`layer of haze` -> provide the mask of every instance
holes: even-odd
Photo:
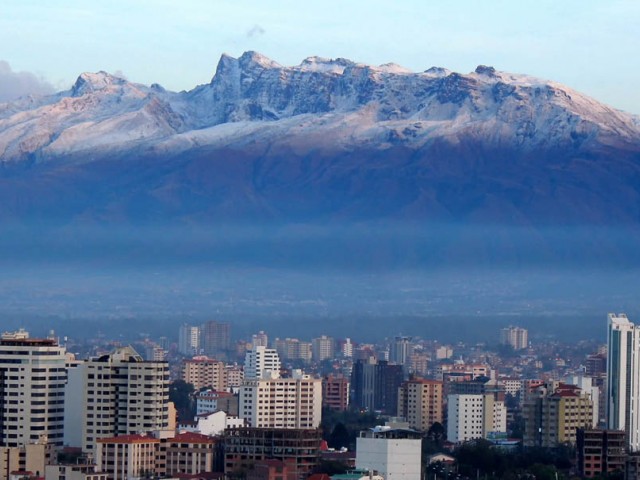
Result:
[[[0,59],[8,62],[15,72],[33,72],[62,89],[69,87],[80,72],[104,70],[112,72],[121,71],[132,81],[148,84],[156,82],[172,90],[190,89],[211,79],[219,56],[224,52],[238,57],[244,50],[256,50],[285,65],[295,65],[308,56],[343,57],[369,64],[398,63],[419,72],[435,65],[464,73],[471,71],[479,64],[492,65],[499,70],[529,74],[561,82],[623,110],[640,114],[640,66],[635,60],[640,39],[640,3],[633,0],[512,1],[508,0],[444,2],[361,0],[349,2],[334,0],[304,2],[304,8],[294,1],[263,2],[255,0],[225,1],[186,0],[182,2],[149,0],[96,2],[69,0],[48,3],[31,0],[10,0],[3,3],[0,19]]]

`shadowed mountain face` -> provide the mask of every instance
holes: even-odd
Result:
[[[261,264],[382,266],[386,267],[459,264],[530,263],[620,265],[637,263],[640,226],[640,131],[638,118],[612,109],[563,86],[523,75],[504,73],[482,66],[466,76],[435,67],[415,74],[395,65],[372,67],[342,59],[330,60],[313,57],[294,67],[285,67],[250,51],[237,59],[223,55],[212,82],[181,93],[134,84],[102,72],[81,75],[71,90],[44,98],[27,98],[0,106],[0,218],[5,226],[4,245],[18,257],[50,253],[65,256],[96,249],[96,242],[111,251],[123,240],[115,232],[132,227],[145,246],[132,250],[138,258],[155,249],[159,255]],[[162,236],[186,242],[177,252],[163,244]]]

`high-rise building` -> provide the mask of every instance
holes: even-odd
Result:
[[[606,415],[608,428],[614,430],[622,430],[626,432],[629,449],[634,452],[640,450],[640,383],[638,379],[640,375],[640,330],[629,320],[625,314],[608,314],[608,336],[607,343],[608,347],[607,366],[607,402]]]
[[[257,334],[253,334],[251,343],[253,347],[261,346],[266,347],[268,346],[268,335],[263,331],[259,331]]]
[[[349,404],[349,380],[342,376],[327,375],[329,376],[324,377],[322,383],[322,406],[336,410],[343,411],[347,409]]]
[[[323,335],[320,337],[312,339],[312,358],[316,361],[322,361],[335,358],[335,341],[333,338]]]
[[[26,331],[21,330],[14,333],[3,333],[0,340],[0,446],[6,447],[21,447],[38,441],[45,435],[53,445],[63,445],[65,383],[67,378],[65,349],[53,339],[31,339]]]
[[[178,350],[180,354],[187,356],[192,356],[200,354],[201,343],[200,332],[200,327],[185,324],[180,327],[179,332]]]
[[[70,370],[66,393],[64,435],[65,444],[82,447],[83,451],[94,451],[97,440],[108,437],[152,431],[169,430],[170,426],[169,411],[169,368],[167,362],[154,362],[146,361],[131,347],[119,347],[110,354],[91,359]]]
[[[523,406],[523,414],[525,425],[523,443],[524,447],[534,447],[553,448],[565,443],[576,444],[576,429],[581,428],[591,429],[593,425],[593,404],[589,394],[583,393],[579,387],[555,381],[546,383],[534,388],[527,396]]]
[[[282,339],[276,338],[274,345],[281,359],[288,360],[301,360],[304,362],[309,362],[312,357],[312,347],[311,342],[305,342],[295,338],[290,338]]]
[[[211,388],[215,390],[223,390],[227,388],[224,362],[206,357],[195,357],[190,360],[183,361],[182,370],[182,380],[193,385],[196,390],[204,388]]]
[[[615,472],[623,473],[625,469],[626,451],[626,446],[625,431],[582,429],[582,428],[577,430],[577,466],[579,474],[582,478],[605,477]]]
[[[258,346],[249,351],[245,355],[244,376],[245,379],[256,379],[279,378],[281,366],[279,355],[275,349],[269,349],[263,346]]]
[[[443,409],[444,402],[443,385],[442,381],[419,379],[412,379],[402,384],[399,390],[398,399],[398,416],[405,418],[411,428],[425,432],[436,422],[443,424]]]
[[[230,336],[230,325],[227,323],[223,323],[215,321],[207,321],[201,328],[201,344],[204,354],[211,357],[224,358],[228,354],[231,345]]]
[[[254,379],[246,379],[240,389],[239,404],[239,417],[244,418],[250,427],[267,428],[300,429],[313,429],[319,427],[321,419],[322,397],[322,384],[320,379],[313,379],[297,370],[292,378]]]
[[[528,347],[528,332],[525,328],[510,326],[505,328],[501,329],[500,336],[500,344],[505,345],[511,346],[515,350],[519,350],[524,349]]]
[[[506,410],[504,402],[496,400],[494,394],[449,394],[447,404],[447,439],[453,443],[464,442],[475,439],[486,438],[492,433],[506,433]]]
[[[389,357],[389,361],[393,363],[401,365],[405,365],[409,363],[410,357],[413,352],[413,346],[411,342],[412,338],[404,336],[396,336],[390,345]]]
[[[353,355],[353,344],[350,339],[351,338],[346,338],[342,344],[341,347],[341,352],[343,357],[347,358],[351,358]]]
[[[379,410],[392,415],[396,413],[398,401],[398,390],[404,379],[403,365],[395,365],[383,360],[377,361],[371,358],[367,361],[359,360],[353,365],[351,381],[351,402],[354,406],[372,411]]]

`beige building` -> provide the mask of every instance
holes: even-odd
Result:
[[[106,473],[108,480],[127,480],[147,476],[154,476],[156,472],[156,453],[160,440],[146,435],[132,434],[134,435],[125,435],[109,438],[102,438],[97,441],[95,452],[95,460],[98,471]]]
[[[293,378],[261,379],[246,380],[240,389],[239,406],[239,417],[245,419],[249,426],[263,428],[302,429],[314,429],[320,425],[322,400],[322,381],[296,371]]]
[[[403,383],[398,392],[398,416],[406,418],[411,428],[422,431],[427,431],[431,426],[435,422],[443,423],[443,408],[444,403],[443,388],[443,382],[434,380],[415,379]]]
[[[55,452],[56,446],[47,442],[46,437],[42,437],[39,441],[19,447],[0,447],[0,480],[8,480],[8,473],[16,471],[27,472],[31,472],[33,476],[43,476],[45,472],[45,467],[55,461]]]
[[[523,413],[525,421],[525,430],[523,440],[523,446],[534,446],[552,448],[565,443],[576,444],[576,432],[578,428],[585,428],[589,429],[593,427],[593,404],[589,395],[581,391],[579,387],[558,382],[549,382],[535,388],[524,402]]]
[[[47,465],[45,468],[45,474],[44,476],[46,480],[108,480],[106,472],[96,472],[96,466],[92,464],[81,464],[61,465],[57,464],[55,465]]]
[[[0,414],[2,418],[0,425],[0,445],[7,447],[19,447],[40,441],[42,436],[46,436],[49,442],[59,446],[63,444],[65,382],[67,377],[66,372],[66,357],[64,347],[59,346],[54,339],[31,339],[26,331],[21,330],[14,333],[3,333],[0,339]]]
[[[171,425],[169,399],[169,371],[167,362],[155,362],[145,361],[132,347],[120,347],[110,354],[88,360],[70,371],[66,392],[67,396],[65,423],[65,444],[82,447],[83,451],[92,452],[98,439],[150,431],[170,431]]]
[[[185,382],[193,385],[196,390],[204,388],[210,388],[214,390],[223,390],[227,388],[224,362],[202,356],[203,357],[195,357],[192,359],[184,361],[182,367],[182,378]]]

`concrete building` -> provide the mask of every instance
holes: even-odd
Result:
[[[349,404],[349,394],[350,384],[348,379],[342,376],[327,375],[322,381],[322,406],[330,408],[334,410],[343,411],[347,409]]]
[[[356,468],[378,472],[385,480],[421,480],[421,449],[422,441],[420,433],[412,430],[398,429],[382,426],[361,432],[356,441]]]
[[[255,465],[268,459],[280,460],[287,463],[290,477],[297,480],[307,479],[311,471],[318,465],[320,456],[321,434],[321,429],[292,429],[270,428],[245,428],[228,428],[224,436],[224,471],[227,475],[231,473],[250,469]]]
[[[454,444],[480,438],[486,438],[496,433],[506,433],[506,408],[503,401],[496,400],[494,394],[453,394],[448,396],[447,409],[447,439]]]
[[[95,452],[96,465],[98,470],[107,474],[108,480],[132,480],[142,477],[156,475],[156,452],[160,443],[159,439],[149,436],[136,434],[106,438],[102,438],[97,441]]]
[[[244,370],[242,366],[237,365],[225,365],[225,382],[228,389],[232,389],[241,385],[244,379]]]
[[[282,339],[276,338],[274,345],[281,359],[288,360],[300,360],[304,362],[310,362],[312,358],[312,347],[311,342],[305,342],[295,338],[290,338]]]
[[[110,354],[91,359],[70,370],[66,389],[67,401],[65,405],[64,440],[67,445],[82,447],[83,451],[92,452],[98,439],[142,432],[170,430],[169,405],[169,368],[167,362],[147,362],[131,347],[119,347]]]
[[[231,347],[230,326],[229,324],[215,321],[209,321],[201,326],[201,347],[204,354],[210,357],[221,358],[225,358]]]
[[[50,443],[61,446],[63,442],[65,385],[67,377],[66,370],[66,351],[53,339],[31,339],[26,331],[21,330],[14,333],[4,333],[0,338],[0,413],[2,420],[0,424],[0,445],[8,447],[20,447],[40,441],[42,436],[46,436]]]
[[[565,378],[564,383],[577,386],[584,394],[588,395],[591,400],[593,407],[593,420],[590,428],[596,428],[599,424],[599,412],[600,390],[593,382],[593,378],[583,375],[573,375]]]
[[[353,365],[351,380],[351,402],[354,406],[372,411],[380,411],[393,415],[397,413],[398,399],[398,390],[404,379],[403,365],[390,364],[386,361],[378,361],[371,358],[367,361],[359,360]]]
[[[351,358],[353,355],[353,343],[352,343],[350,338],[346,338],[342,344],[341,347],[341,353],[343,357],[347,358]]]
[[[279,355],[275,349],[269,349],[263,346],[257,346],[248,351],[245,356],[244,375],[244,379],[272,379],[279,378],[281,366]]]
[[[223,411],[230,415],[238,415],[238,396],[232,393],[209,390],[207,391],[196,393],[196,414],[199,415],[212,412]]]
[[[584,429],[578,429],[577,434],[577,467],[579,473],[582,478],[605,477],[615,472],[625,472],[626,450],[626,440],[624,431]]]
[[[520,350],[524,349],[528,347],[528,332],[525,328],[510,326],[505,328],[501,329],[500,334],[500,344],[510,346],[515,350]]]
[[[320,337],[312,339],[312,358],[316,361],[322,361],[335,358],[335,340],[331,337],[323,335]]]
[[[582,392],[577,386],[569,385],[559,382],[549,382],[536,387],[524,402],[523,411],[525,426],[523,441],[524,446],[552,448],[564,443],[576,444],[576,429],[581,428],[592,429],[593,415],[593,404],[589,395]]]
[[[172,438],[162,440],[157,445],[156,464],[155,471],[160,475],[167,478],[175,477],[181,475],[192,475],[205,473],[214,471],[214,460],[215,454],[214,447],[216,443],[215,439],[210,436],[197,433],[188,432],[186,433],[181,433]]]
[[[182,380],[193,385],[196,391],[205,388],[210,388],[214,390],[223,390],[227,388],[224,362],[209,358],[205,356],[199,356],[188,360],[184,360],[182,366]]]
[[[402,336],[397,336],[390,342],[389,357],[389,362],[400,365],[407,365],[413,352],[412,337]]]
[[[44,436],[38,441],[18,447],[0,447],[0,480],[9,480],[10,473],[16,471],[27,472],[31,472],[33,476],[44,476],[46,466],[55,462],[56,446],[48,442]]]
[[[201,346],[200,327],[184,324],[179,328],[178,351],[179,353],[186,356],[191,357],[199,354]]]
[[[444,405],[443,382],[434,380],[417,379],[413,379],[402,384],[399,390],[398,397],[398,416],[405,418],[411,428],[419,431],[426,432],[434,422],[444,423],[444,417],[443,413]]]
[[[223,434],[226,428],[237,428],[247,426],[245,420],[238,417],[229,415],[223,411],[218,411],[197,415],[194,422],[186,422],[178,426],[180,431],[197,433],[209,436],[218,436]]]
[[[45,472],[44,477],[47,480],[108,480],[107,474],[103,472],[97,472],[95,464],[57,464],[55,465],[46,465],[44,472]]]
[[[640,383],[638,379],[640,375],[640,330],[623,314],[608,314],[608,332],[607,343],[608,347],[607,366],[608,377],[607,386],[607,405],[606,410],[607,428],[613,430],[622,430],[626,432],[629,451],[636,452],[640,450]]]
[[[268,336],[264,331],[260,331],[256,334],[253,334],[252,337],[251,343],[252,347],[262,346],[264,347],[268,347]]]
[[[239,404],[239,417],[245,419],[249,426],[263,428],[301,429],[311,429],[319,427],[321,419],[322,393],[322,383],[320,379],[313,379],[297,370],[292,378],[260,379],[245,379],[244,383],[240,389]]]

